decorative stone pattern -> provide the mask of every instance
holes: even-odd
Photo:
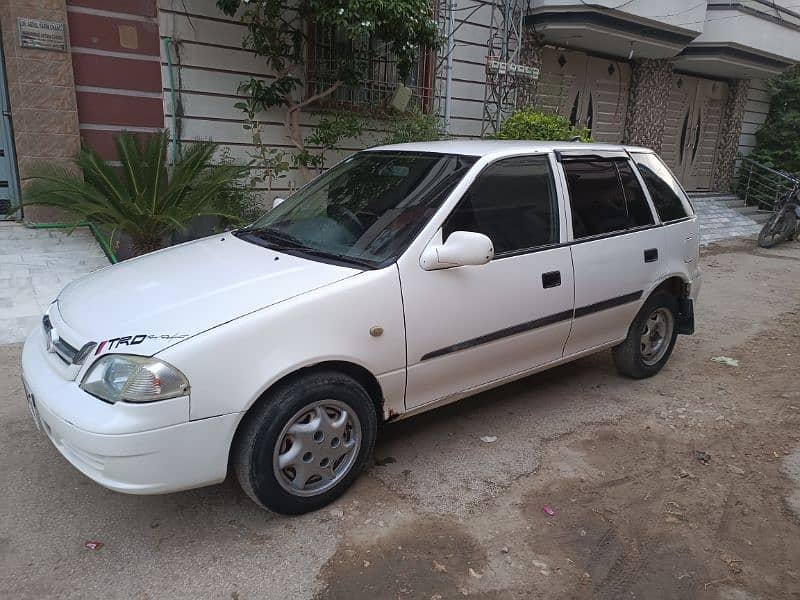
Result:
[[[79,130],[75,89],[70,53],[19,47],[17,17],[25,17],[67,23],[66,0],[15,0],[11,2],[0,2],[0,27],[3,32],[2,40],[18,167],[22,186],[36,164],[41,162],[68,167],[80,146]],[[41,207],[32,207],[25,210],[25,217],[31,220],[51,220],[59,218],[55,211]]]
[[[750,83],[750,80],[739,79],[729,81],[729,91],[721,122],[716,151],[711,186],[711,190],[725,192],[730,191],[733,179],[735,162],[738,151],[742,126]]]
[[[663,140],[667,106],[672,74],[672,66],[667,60],[645,59],[633,60],[627,117],[623,139],[623,143],[649,147],[660,153]]]

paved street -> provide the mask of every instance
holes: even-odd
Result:
[[[93,598],[354,599],[708,598],[731,600],[797,598],[800,581],[800,401],[795,372],[800,324],[800,246],[791,243],[766,252],[745,241],[712,247],[703,253],[705,279],[695,336],[681,338],[668,368],[653,379],[635,382],[618,377],[606,352],[386,428],[377,444],[376,461],[344,497],[328,509],[291,519],[259,511],[231,481],[206,489],[155,497],[124,496],[102,489],[75,471],[33,427],[24,403],[18,370],[19,345],[0,347],[0,598]],[[738,368],[712,362],[718,355],[738,359]],[[105,544],[95,551],[83,546],[90,539]],[[494,443],[481,442],[481,436],[498,436]],[[695,453],[708,453],[707,464]]]

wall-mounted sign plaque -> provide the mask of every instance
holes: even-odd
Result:
[[[20,17],[18,19],[19,43],[21,47],[49,50],[66,51],[66,43],[65,26],[63,22],[56,22]]]

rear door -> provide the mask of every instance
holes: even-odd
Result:
[[[572,330],[565,348],[566,356],[586,351],[625,338],[629,327],[643,300],[643,296],[662,275],[666,249],[663,236],[634,168],[624,151],[596,156],[562,155],[561,165],[568,189],[572,240],[571,248],[575,281],[575,310]]]

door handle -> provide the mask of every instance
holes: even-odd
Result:
[[[656,262],[658,259],[658,248],[652,248],[644,250],[644,263]]]
[[[542,282],[543,288],[550,288],[557,287],[561,285],[561,275],[560,271],[550,271],[552,272],[542,273]]]

